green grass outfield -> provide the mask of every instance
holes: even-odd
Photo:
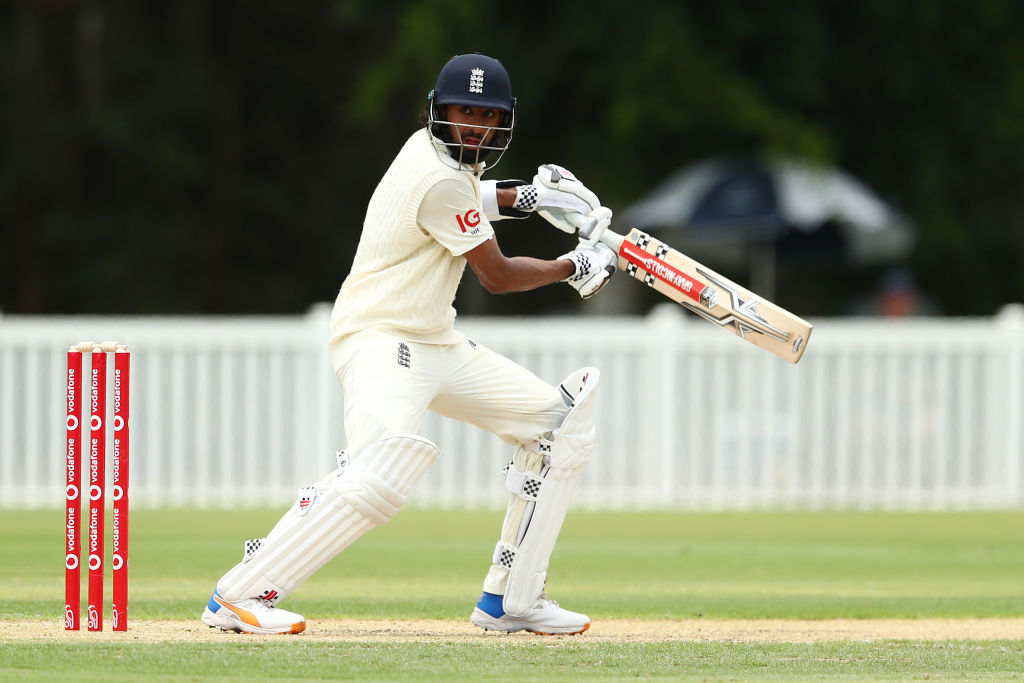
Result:
[[[1024,513],[914,514],[850,513],[574,513],[568,518],[549,573],[549,592],[564,605],[600,619],[818,619],[1024,617]],[[255,680],[259,679],[482,680],[673,678],[1024,678],[1024,641],[853,641],[793,643],[751,642],[609,642],[576,638],[502,637],[477,641],[397,642],[320,640],[308,637],[205,637],[189,642],[154,642],[131,637],[90,642],[88,634],[62,638],[63,568],[63,512],[0,511],[0,624],[7,635],[17,624],[52,623],[56,638],[0,637],[0,680]],[[305,614],[313,632],[318,619],[439,619],[464,621],[478,596],[502,513],[409,510],[364,538],[302,586],[283,606]],[[197,619],[217,577],[240,558],[243,539],[264,535],[281,512],[243,511],[134,511],[131,526],[131,619]]]

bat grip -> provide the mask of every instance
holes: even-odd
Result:
[[[580,240],[592,245],[596,244],[600,239],[605,228],[598,229],[598,220],[592,217],[588,217],[579,229],[579,234]]]

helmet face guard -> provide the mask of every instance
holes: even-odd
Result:
[[[428,96],[428,131],[441,157],[442,146],[447,152],[447,156],[459,169],[464,164],[472,166],[488,160],[493,153],[499,154],[491,166],[497,165],[509,145],[514,127],[516,100],[511,94],[510,80],[506,71],[498,60],[479,54],[454,56],[441,70],[435,87]],[[440,113],[439,107],[451,105],[496,109],[504,112],[498,126],[472,126],[472,128],[485,130],[485,138],[478,147],[465,145],[457,125],[448,121]]]
[[[471,128],[485,131],[485,143],[475,146],[463,144],[461,132],[456,129],[461,127],[470,128],[470,126],[455,124],[438,115],[437,110],[438,104],[431,98],[428,117],[428,130],[436,145],[445,147],[449,157],[459,164],[474,165],[484,161],[489,161],[492,154],[497,153],[497,158],[488,164],[489,168],[497,165],[509,145],[513,133],[515,110],[503,113],[499,126],[483,126],[475,125]]]

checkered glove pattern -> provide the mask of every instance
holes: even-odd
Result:
[[[529,184],[518,185],[516,198],[512,208],[522,211],[531,212],[535,211],[537,207],[538,197],[538,189],[535,185]]]
[[[614,251],[606,245],[599,243],[592,245],[582,242],[576,249],[559,257],[559,260],[569,260],[575,265],[575,272],[564,280],[577,290],[582,298],[590,298],[606,285],[615,269],[617,257]]]
[[[522,219],[527,217],[536,210],[536,202],[537,196],[536,187],[523,180],[515,179],[496,181],[496,189],[502,189],[515,188],[517,192],[515,201],[511,207],[498,206],[498,211],[501,216],[509,218]]]
[[[574,283],[579,282],[592,274],[592,263],[587,253],[579,250],[576,250],[567,254],[561,258],[572,261],[575,267],[575,272],[567,278],[566,282]]]

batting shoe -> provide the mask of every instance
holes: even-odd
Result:
[[[579,634],[589,629],[591,623],[588,616],[561,608],[555,601],[542,594],[533,608],[525,615],[514,617],[505,613],[502,606],[503,596],[484,592],[470,618],[472,623],[485,629],[511,633],[523,630],[540,635],[570,635]]]
[[[303,616],[283,609],[268,606],[261,599],[247,599],[230,602],[221,597],[218,591],[214,591],[202,616],[202,622],[213,628],[242,633],[271,634],[296,634],[305,630],[306,624]]]

